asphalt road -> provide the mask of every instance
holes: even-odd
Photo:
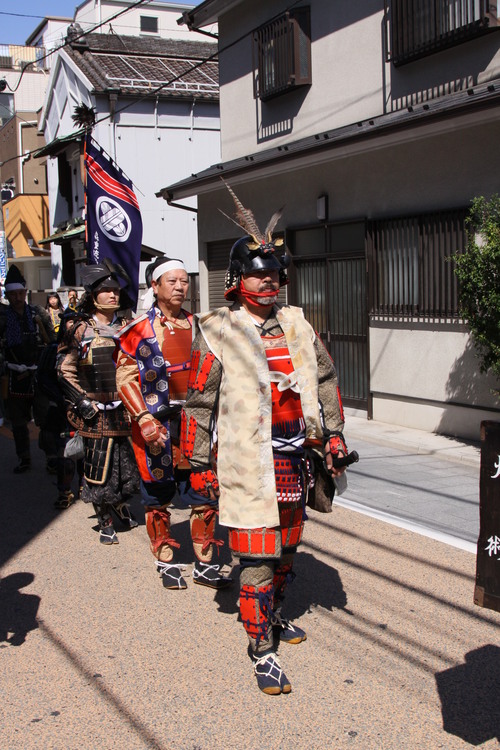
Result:
[[[353,508],[358,506],[380,512],[378,517],[405,522],[408,528],[426,532],[435,532],[437,538],[448,538],[451,543],[467,542],[465,548],[473,549],[479,535],[479,467],[449,461],[432,455],[418,454],[409,449],[380,445],[354,437],[348,445],[357,450],[361,457],[360,462],[350,467],[348,474],[348,489],[338,498],[338,502]]]
[[[167,592],[156,575],[138,503],[139,529],[119,532],[120,545],[101,547],[90,507],[80,502],[60,513],[52,508],[56,490],[37,448],[31,473],[14,477],[12,443],[4,427],[0,431],[1,502],[0,661],[3,719],[0,729],[0,747],[9,750],[152,750],[257,750],[269,746],[278,750],[309,750],[355,748],[362,750],[498,748],[500,736],[500,614],[473,606],[475,557],[472,553],[341,507],[326,515],[311,512],[296,563],[297,576],[286,601],[286,613],[308,632],[308,640],[298,646],[280,645],[280,660],[293,686],[290,695],[270,697],[258,692],[246,650],[246,638],[237,614],[237,588],[219,593],[194,585],[190,576],[186,592]],[[371,472],[367,455],[364,472],[351,475],[349,491],[361,493],[386,462],[396,462],[388,448],[376,455],[377,471]],[[190,563],[187,514],[175,510],[174,523],[186,563]],[[435,493],[436,504],[447,493]]]

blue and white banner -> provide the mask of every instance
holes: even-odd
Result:
[[[139,279],[139,271],[142,236],[142,221],[139,206],[130,180],[97,148],[93,145],[90,134],[86,141],[85,160],[87,176],[86,232],[87,244],[87,258],[89,264],[100,263],[106,258],[121,265],[131,279],[129,294],[133,301],[135,309],[137,303]]]
[[[0,293],[0,297],[3,298],[5,293],[4,286],[7,273],[7,250],[6,235],[4,231],[0,230]],[[2,205],[0,205],[0,211],[2,211]]]

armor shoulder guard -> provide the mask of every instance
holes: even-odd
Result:
[[[148,319],[147,313],[144,313],[131,321],[127,323],[121,328],[120,328],[115,337],[116,339],[120,338],[124,338],[128,335],[129,331],[133,329],[136,326]]]
[[[137,348],[141,340],[155,335],[151,325],[147,312],[132,321],[119,330],[115,335],[114,339],[123,353],[135,359]]]

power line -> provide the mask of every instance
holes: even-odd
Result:
[[[42,19],[46,17],[47,16],[43,16],[28,14],[17,13],[2,11],[0,11],[0,15],[29,18],[37,18]]]
[[[151,2],[151,0],[135,0],[137,1],[127,8],[120,11],[86,31],[71,37],[71,40],[67,39],[64,43],[59,46],[54,48],[44,55],[33,61],[27,63],[21,72],[17,85],[12,89],[7,82],[7,86],[11,92],[15,92],[19,87],[23,76],[29,65],[38,64],[65,47],[86,36],[122,15],[139,6],[140,5]]]
[[[187,74],[197,69],[207,62],[209,62],[220,55],[221,52],[225,52],[246,38],[252,31],[245,33],[222,48],[218,48],[216,52],[191,66],[191,67],[156,88],[151,90],[146,94],[140,97],[133,98],[130,102],[122,107],[115,110],[113,116],[117,115],[138,103],[150,98],[165,88],[171,85]],[[278,13],[269,19],[269,23],[281,16],[283,12],[287,12],[304,0],[295,0],[289,4],[285,10]],[[38,148],[21,155],[18,155],[0,163],[0,167],[9,162],[16,159],[25,157],[34,153],[39,150]],[[94,126],[112,118],[111,113],[95,121]],[[84,131],[82,130],[82,136]]]
[[[188,69],[170,79],[170,80],[149,91],[143,96],[135,99],[121,108],[115,110],[114,115],[119,114],[134,105],[146,99],[150,98],[165,88],[171,85],[187,74],[192,72],[213,59],[220,56],[220,52],[225,52],[246,38],[253,31],[245,33],[222,48],[218,48],[213,54],[195,64]],[[276,14],[267,21],[270,23],[277,18],[282,16],[284,12],[287,12],[300,3],[303,0],[295,0],[284,10]],[[95,124],[98,124],[111,118],[111,113],[96,121]]]

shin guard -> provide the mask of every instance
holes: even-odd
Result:
[[[240,613],[242,622],[249,639],[252,651],[255,653],[265,651],[272,647],[273,641],[273,637],[271,625],[271,616],[273,604],[273,586],[270,584],[263,586],[255,586],[243,584],[240,591]]]
[[[98,521],[99,527],[101,529],[112,525],[112,517],[110,512],[109,507],[106,503],[100,505],[93,503],[94,510]]]
[[[147,507],[145,511],[146,528],[150,541],[150,548],[155,558],[160,561],[168,563],[172,561],[174,552],[174,548],[179,548],[180,544],[175,541],[171,536],[170,531],[170,514],[165,507],[157,508]]]
[[[217,512],[212,506],[204,505],[192,509],[190,517],[190,528],[194,552],[196,557],[200,562],[207,563],[211,563],[214,547],[222,546],[223,542],[214,538],[215,527]]]
[[[292,571],[292,562],[280,562],[275,568],[273,580],[273,584],[275,593],[274,599],[277,606],[284,596],[284,591],[287,585],[291,583],[295,577],[295,575]]]

